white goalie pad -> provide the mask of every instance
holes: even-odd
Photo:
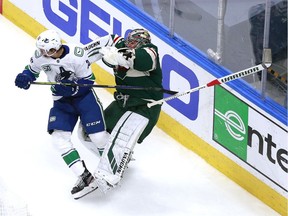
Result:
[[[102,187],[104,187],[106,182],[112,187],[116,186],[122,177],[124,171],[126,167],[136,143],[142,133],[147,125],[149,120],[145,117],[133,112],[127,111],[120,119],[117,123],[111,134],[109,138],[109,142],[104,151],[97,168],[94,174],[99,184],[100,188],[104,193],[106,189]],[[104,186],[102,185],[104,181]]]

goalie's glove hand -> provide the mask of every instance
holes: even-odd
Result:
[[[76,83],[75,81],[71,81],[67,79],[63,79],[65,80],[61,80],[60,84],[58,84],[51,86],[51,90],[52,90],[54,96],[62,96],[67,97],[72,96],[78,93],[79,87],[75,85]]]
[[[131,65],[133,60],[132,55],[132,51],[129,52],[131,54],[128,59],[128,56],[126,56],[128,52],[128,48],[125,48],[125,52],[123,49],[117,49],[116,47],[112,47],[106,46],[108,47],[102,47],[100,51],[99,52],[103,55],[102,60],[106,65],[110,67],[115,69],[119,66],[126,67],[124,68],[129,69]]]
[[[23,89],[27,90],[28,89],[30,88],[31,83],[33,80],[33,78],[27,74],[23,73],[19,73],[16,77],[15,81],[15,85],[20,88]]]

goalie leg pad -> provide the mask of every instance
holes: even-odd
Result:
[[[146,117],[133,112],[127,111],[119,120],[111,133],[108,143],[104,151],[94,175],[99,182],[99,184],[103,184],[103,179],[107,182],[109,186],[116,186],[121,179],[124,171],[130,159],[132,152],[137,141],[147,125],[149,121]],[[98,187],[103,191],[101,188],[101,185]],[[102,182],[99,181],[102,179]]]

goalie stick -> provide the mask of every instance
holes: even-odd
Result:
[[[86,87],[105,88],[110,88],[123,89],[138,90],[157,91],[158,91],[172,95],[177,94],[178,92],[161,88],[159,87],[151,87],[135,86],[117,85],[104,85],[90,84],[86,84],[68,83],[50,82],[33,82],[30,84],[41,85],[64,85],[73,86]]]
[[[195,92],[204,88],[213,86],[218,85],[222,85],[220,84],[225,83],[244,77],[253,74],[269,67],[270,67],[271,63],[264,63],[266,64],[261,64],[248,68],[232,74],[213,80],[210,82],[204,85],[194,88],[190,89],[190,90],[178,93],[169,97],[164,98],[160,100],[151,102],[146,105],[149,107],[149,108],[155,105],[161,104],[164,102],[180,97],[184,95],[191,94],[189,93]]]

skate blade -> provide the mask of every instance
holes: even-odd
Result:
[[[83,190],[78,192],[79,193],[72,194],[73,198],[76,200],[77,200],[84,197],[85,196],[91,193],[97,189],[98,189],[98,185],[97,187],[94,183],[91,187],[89,184],[89,186],[84,188]]]

